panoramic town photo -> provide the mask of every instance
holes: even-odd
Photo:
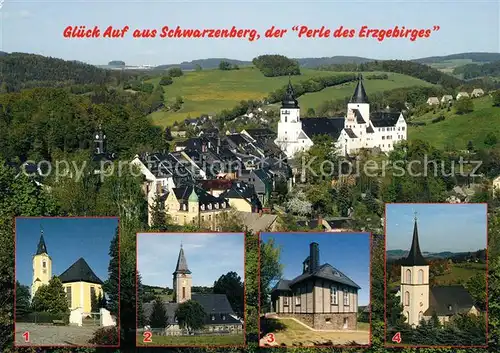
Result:
[[[292,347],[347,346],[366,346],[370,344],[371,319],[370,302],[371,284],[370,279],[371,233],[337,233],[319,232],[299,233],[261,233],[261,253],[260,272],[260,347],[288,346]]]
[[[137,346],[183,347],[212,346],[245,346],[245,296],[244,273],[245,260],[244,233],[138,233],[137,238],[137,270],[138,274],[137,285]]]
[[[439,346],[470,347],[487,346],[487,323],[488,307],[487,270],[488,266],[487,245],[487,204],[387,204],[386,253],[386,334],[387,346]]]
[[[118,316],[119,312],[119,249],[118,218],[16,218],[16,243],[15,272],[16,276],[15,309],[15,346],[117,346],[119,342]]]

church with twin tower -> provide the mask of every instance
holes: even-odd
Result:
[[[362,74],[360,74],[353,94],[347,106],[347,113],[345,117],[318,117],[301,119],[300,108],[290,79],[284,95],[280,111],[280,118],[277,137],[274,142],[282,149],[288,158],[294,158],[297,153],[306,151],[314,145],[313,138],[318,135],[329,135],[334,141],[337,154],[343,156],[354,155],[362,149],[377,149],[385,153],[392,151],[396,143],[407,139],[407,125],[402,113],[388,109],[380,111],[371,111],[369,100],[364,87]]]

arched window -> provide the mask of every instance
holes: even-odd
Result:
[[[419,323],[423,318],[423,313],[421,310],[418,315],[418,317]]]
[[[411,282],[411,271],[412,270],[408,269],[406,271],[406,283],[410,284]]]
[[[405,306],[409,306],[410,304],[410,295],[409,291],[406,291],[405,294],[404,299],[405,297],[405,302],[404,300]]]
[[[407,311],[405,312],[406,322],[409,322],[409,312]]]
[[[421,268],[418,272],[418,284],[423,284],[424,282],[424,272]]]

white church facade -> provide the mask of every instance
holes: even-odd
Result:
[[[430,286],[429,279],[429,264],[422,254],[420,249],[418,231],[417,220],[415,216],[412,244],[408,256],[401,261],[401,280],[400,289],[398,293],[406,321],[410,326],[415,327],[419,325],[422,320],[428,321],[435,313],[441,323],[444,324],[449,321],[454,316],[459,314],[478,315],[479,311],[475,305],[472,297],[465,287],[461,285],[456,285]]]
[[[346,117],[328,118],[300,118],[300,108],[296,99],[292,84],[289,82],[280,111],[280,120],[278,124],[278,135],[275,142],[285,153],[288,158],[293,158],[297,152],[306,151],[313,145],[312,137],[316,135],[330,135],[334,140],[336,149],[338,154],[344,156],[356,154],[362,149],[372,149],[376,148],[385,153],[392,151],[396,143],[407,139],[407,124],[402,113],[387,110],[371,112],[370,105],[363,83],[362,75],[360,75],[353,95],[348,104]]]

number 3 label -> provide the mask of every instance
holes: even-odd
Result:
[[[268,333],[270,334],[266,335],[266,343],[269,343],[270,344],[275,342],[275,337],[273,333]]]
[[[152,342],[151,336],[152,338],[152,333],[149,331],[147,331],[143,333],[143,337],[144,337],[143,341],[144,343],[148,343]]]

